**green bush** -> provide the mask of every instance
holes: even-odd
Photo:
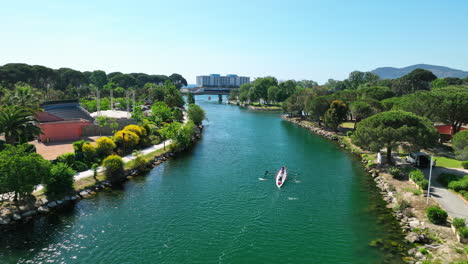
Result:
[[[46,193],[49,195],[57,196],[61,195],[65,195],[73,191],[73,178],[75,171],[71,167],[64,163],[57,163],[51,167],[50,174],[45,183]]]
[[[392,178],[398,179],[402,178],[403,174],[401,170],[399,168],[395,167],[391,167],[388,169],[389,173],[394,177]]]
[[[459,180],[460,178],[460,177],[454,174],[446,173],[441,173],[438,177],[438,182],[440,182],[443,186],[447,187],[448,186],[450,182]]]
[[[428,255],[429,253],[427,249],[423,247],[419,248],[418,251],[424,255]]]
[[[427,208],[426,213],[431,223],[438,224],[438,225],[443,224],[446,222],[448,216],[446,211],[445,211],[439,207],[435,206],[431,206]]]
[[[416,170],[412,170],[409,174],[409,177],[421,188],[425,190],[426,189],[428,188],[428,184],[429,184],[428,180],[424,178],[424,175],[421,170],[417,169],[414,169]]]
[[[102,157],[106,157],[112,153],[112,152],[116,147],[116,145],[114,141],[108,137],[100,137],[96,142],[96,151],[98,155]]]
[[[124,165],[123,161],[121,157],[117,155],[111,155],[104,159],[103,164],[106,170],[106,174],[109,179],[114,182],[119,180],[123,173],[123,169]]]
[[[468,161],[464,161],[461,163],[463,168],[466,169],[468,169]]]
[[[468,191],[468,176],[465,176],[465,177],[459,180],[450,182],[448,185],[448,188],[453,190],[457,192],[464,191]]]
[[[64,163],[71,167],[73,167],[73,166],[75,162],[75,153],[71,152],[69,153],[65,153],[57,157],[57,162]]]
[[[460,236],[460,237],[464,238],[468,238],[468,228],[466,227],[462,227],[458,229],[458,233]]]
[[[88,166],[84,163],[80,161],[76,161],[72,167],[74,167],[72,168],[76,170],[76,171],[81,172],[88,170]]]
[[[135,153],[133,154],[137,157],[132,161],[132,164],[131,169],[134,169],[140,171],[138,172],[143,172],[147,170],[147,162],[143,156],[139,153]]]
[[[351,137],[353,133],[353,131],[347,131],[346,134],[347,137]]]
[[[459,218],[454,218],[452,223],[454,227],[458,229],[462,227],[465,227],[466,226],[465,219]]]

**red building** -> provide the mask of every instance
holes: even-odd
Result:
[[[82,136],[82,127],[90,125],[94,122],[94,119],[90,116],[88,112],[79,105],[78,100],[68,100],[66,101],[61,101],[47,102],[41,105],[41,107],[44,111],[37,114],[36,118],[37,118],[43,134],[39,135],[42,142],[49,142],[68,141],[79,140]]]
[[[451,125],[443,124],[437,124],[434,126],[439,133],[440,135],[441,141],[445,142],[446,141],[450,141],[453,136],[453,132],[452,127]],[[460,129],[460,131],[466,130],[468,129],[462,126]]]

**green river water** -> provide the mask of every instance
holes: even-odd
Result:
[[[12,232],[0,233],[0,263],[385,263],[401,263],[400,258],[392,247],[382,250],[369,246],[370,241],[381,238],[399,243],[401,238],[395,220],[388,216],[388,211],[373,183],[360,164],[335,144],[281,119],[278,113],[254,112],[234,106],[208,101],[206,97],[197,97],[197,102],[206,110],[208,119],[201,140],[189,151],[155,168],[147,176],[128,181],[121,190],[104,191],[94,197],[80,201],[67,213],[41,218]],[[283,165],[294,172],[281,189],[277,188],[271,176],[264,177],[264,171],[278,169]]]

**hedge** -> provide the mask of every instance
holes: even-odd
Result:
[[[431,206],[427,208],[426,213],[428,218],[431,223],[438,224],[438,225],[443,224],[446,222],[448,215],[446,211],[437,206]]]

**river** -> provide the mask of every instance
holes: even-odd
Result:
[[[121,190],[109,190],[79,202],[69,213],[44,217],[11,233],[0,234],[0,263],[383,263],[400,263],[400,259],[391,248],[384,252],[368,245],[371,241],[381,238],[398,242],[401,237],[394,219],[388,216],[388,211],[373,183],[360,164],[335,144],[281,119],[278,113],[254,112],[235,106],[210,101],[204,96],[195,99],[206,110],[208,119],[201,140],[189,151],[155,168],[147,176],[128,181]],[[292,173],[281,190],[276,187],[271,175],[263,177],[265,172],[279,169],[284,164]]]

